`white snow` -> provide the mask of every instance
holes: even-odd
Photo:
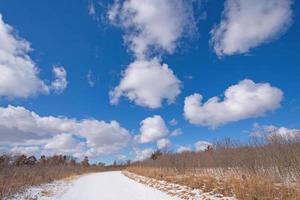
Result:
[[[55,196],[58,197],[62,195],[71,185],[73,179],[65,179],[67,180],[56,181],[49,183],[43,184],[36,186],[30,187],[21,192],[20,192],[16,194],[11,197],[7,197],[2,200],[52,200],[57,199],[59,198],[54,198]]]
[[[169,195],[160,191],[130,179],[122,174],[119,170],[114,172],[95,173],[82,176],[64,185],[61,184],[57,187],[49,190],[49,186],[47,189],[46,188],[47,192],[40,192],[38,197],[36,193],[37,189],[36,188],[32,188],[27,191],[26,192],[27,197],[20,195],[15,199],[31,199],[29,195],[30,191],[34,191],[33,197],[34,199],[53,200],[116,200],[179,200],[179,198],[169,196]],[[43,188],[43,186],[40,186],[37,188]],[[48,186],[46,183],[44,187]]]
[[[74,182],[73,186],[63,195],[57,199],[64,200],[81,200],[86,199],[93,200],[97,200],[101,199],[106,200],[155,200],[153,199],[162,200],[175,200],[175,198],[169,196],[159,191],[136,182],[124,176],[121,172],[117,171],[118,172],[110,172],[98,173],[90,175],[85,176],[81,178]]]

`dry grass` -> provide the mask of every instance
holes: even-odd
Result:
[[[197,153],[187,152],[180,154],[165,154],[154,160],[149,159],[142,162],[138,162],[127,168],[128,171],[141,175],[201,189],[205,192],[213,192],[222,194],[226,196],[234,196],[238,199],[245,200],[300,200],[300,143],[277,143],[242,145],[230,145],[222,143],[216,145],[214,150],[210,150],[206,152],[201,152]]]
[[[218,177],[212,175],[206,172],[202,172],[198,171],[197,173],[188,172],[180,174],[175,170],[171,168],[161,168],[139,167],[132,166],[126,169],[129,171],[141,175],[182,185],[203,190],[205,192],[213,192],[217,194],[222,194],[225,196],[234,196],[238,199],[245,200],[274,200],[278,199],[283,200],[298,200],[300,196],[299,184],[296,184],[287,186],[271,180],[266,177],[263,177],[254,175],[246,177],[233,174],[233,173],[224,174]]]

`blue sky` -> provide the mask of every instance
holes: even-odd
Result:
[[[298,55],[300,48],[299,2],[289,0],[275,0],[279,4],[273,5],[270,0],[259,1],[255,10],[254,5],[243,0],[212,1],[152,1],[133,1],[127,5],[122,1],[75,1],[71,3],[65,0],[57,1],[11,1],[1,1],[0,8],[3,23],[13,28],[1,41],[5,41],[9,35],[20,43],[24,39],[31,46],[31,50],[23,50],[22,56],[27,55],[37,68],[36,76],[46,85],[46,92],[36,88],[29,95],[11,94],[7,91],[20,88],[8,85],[20,80],[0,81],[0,99],[1,113],[0,132],[1,139],[0,150],[7,152],[28,153],[69,153],[79,157],[87,154],[94,160],[111,161],[125,156],[129,159],[141,158],[148,150],[157,148],[157,141],[165,138],[165,143],[161,141],[162,146],[167,145],[175,152],[181,145],[195,150],[196,141],[205,141],[212,142],[216,139],[231,137],[242,141],[247,139],[256,124],[262,132],[272,126],[275,132],[282,128],[288,133],[299,133],[300,95],[299,69],[300,59]],[[202,94],[204,103],[212,97],[219,96],[222,103],[225,90],[234,85],[238,86],[245,78],[253,81],[246,86],[257,88],[261,99],[250,100],[240,92],[236,98],[242,98],[239,112],[227,107],[240,101],[233,100],[224,104],[214,104],[212,110],[202,107],[202,112],[196,110],[197,106],[191,107],[191,113],[185,113],[185,98],[195,93]],[[29,119],[28,126],[15,116],[19,113],[8,110],[10,104],[12,111],[23,106],[23,112],[33,112],[40,116],[33,120],[53,116],[59,119],[75,120],[80,129],[85,127],[80,120],[86,120],[109,123],[114,119],[120,127],[110,124],[105,133],[96,125],[96,130],[79,131],[65,128],[55,129],[60,123],[53,125],[35,125],[40,123]],[[158,69],[158,77],[146,83],[151,98],[156,98],[162,105],[145,103],[145,99],[139,96],[145,89],[143,80],[133,87],[125,72],[132,63],[140,65],[143,60],[145,70]],[[118,85],[121,95],[117,104],[111,104],[109,95]],[[161,8],[167,9],[154,11],[163,16],[160,21],[155,15],[143,16],[146,12],[141,12],[146,6],[146,10]],[[133,41],[142,37],[143,48],[142,52]],[[136,66],[127,74],[138,79],[136,71],[140,66]],[[60,76],[52,72],[54,68],[61,69],[67,74]],[[174,137],[170,133],[176,129],[181,129],[182,134]],[[1,70],[5,70],[5,59],[0,56]],[[85,136],[89,131],[104,137]],[[163,64],[167,64],[167,71],[161,73]],[[21,140],[15,140],[20,134],[27,135]],[[61,145],[53,145],[53,141],[62,140]],[[176,119],[176,125],[168,124],[172,119]],[[269,14],[261,12],[260,9],[269,9]],[[118,131],[125,131],[123,136],[118,137]],[[234,7],[238,4],[242,7],[238,12]],[[249,98],[256,98],[253,90]],[[70,151],[74,145],[79,151]],[[59,88],[52,87],[56,80]],[[166,83],[165,90],[157,92],[158,88],[164,88]],[[136,13],[128,16],[125,11]],[[225,112],[221,115],[215,115],[216,112]],[[237,27],[232,27],[236,23],[242,23]],[[220,26],[221,21],[225,24],[225,28]],[[156,63],[148,64],[156,58]],[[130,100],[130,90],[134,97]],[[125,79],[123,86],[119,82]],[[170,95],[161,97],[161,93]],[[10,125],[4,120],[11,120]],[[40,131],[45,133],[35,136]],[[111,138],[109,134],[117,134]],[[14,132],[20,132],[13,137]],[[115,7],[118,12],[113,13]]]

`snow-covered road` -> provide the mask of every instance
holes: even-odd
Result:
[[[237,200],[233,197],[225,197],[220,194],[216,194],[208,192],[204,192],[200,189],[191,188],[189,187],[141,176],[128,172],[114,171],[116,172],[109,172],[95,173],[66,179],[36,186],[30,187],[24,191],[17,194],[10,198],[6,198],[3,200],[33,200],[31,199],[40,200],[178,200],[183,199],[200,200],[204,199],[219,200]],[[172,194],[173,198],[167,194]],[[165,191],[166,193],[159,191],[159,190]],[[159,188],[157,190],[153,188]]]
[[[132,180],[123,175],[121,172],[117,171],[118,172],[112,172],[96,173],[88,175],[83,176],[73,181],[70,185],[61,195],[51,199],[68,200],[177,200],[177,198],[173,197],[167,195],[162,192]]]

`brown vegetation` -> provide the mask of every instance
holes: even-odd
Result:
[[[179,154],[165,154],[160,156],[155,159],[149,159],[142,162],[133,163],[127,170],[134,173],[154,178],[201,189],[205,192],[211,191],[228,196],[234,196],[238,199],[245,200],[271,200],[275,199],[286,200],[296,200],[300,199],[300,143],[296,142],[259,142],[243,145],[237,144],[228,139],[221,143],[217,142],[212,148],[208,148],[205,152],[186,152]]]
[[[71,157],[60,155],[49,157],[42,156],[38,161],[34,156],[26,157],[25,155],[17,156],[12,156],[2,155],[0,158],[0,199],[10,196],[30,186],[39,184],[46,183],[53,181],[86,173],[94,172],[98,172],[112,170],[120,170],[120,166],[105,166],[102,162],[98,165],[90,165],[87,156],[81,163],[77,163],[76,160]]]

